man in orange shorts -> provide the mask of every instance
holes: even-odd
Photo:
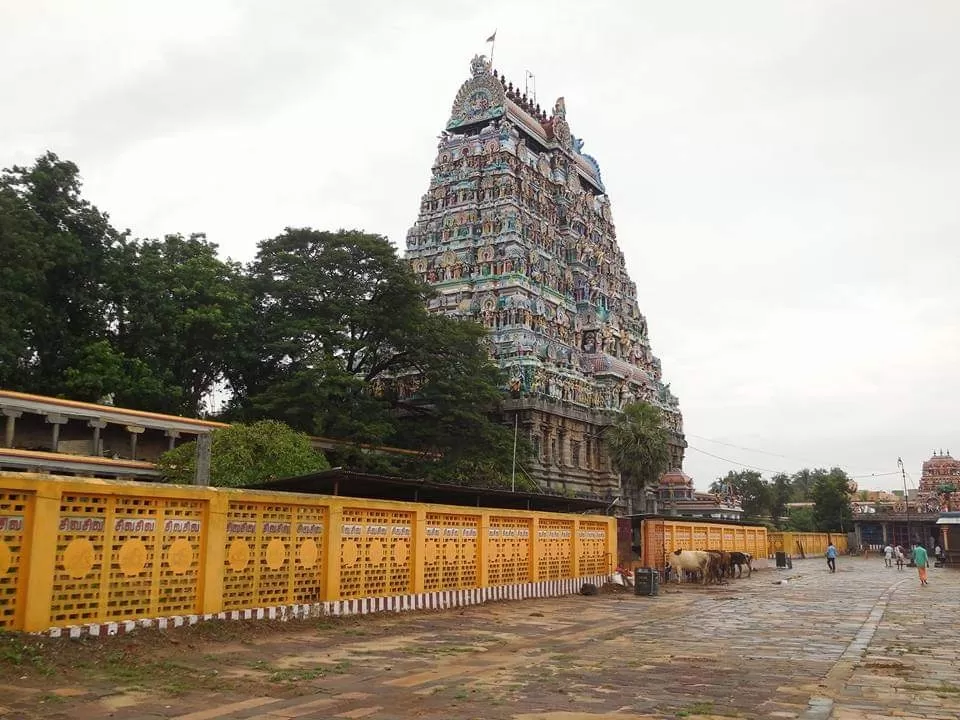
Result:
[[[926,549],[921,545],[919,544],[914,547],[912,557],[918,569],[920,582],[924,586],[928,584],[927,579],[928,555]]]

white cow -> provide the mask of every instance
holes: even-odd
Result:
[[[691,550],[683,550],[677,549],[669,557],[669,563],[671,568],[677,572],[677,581],[679,582],[682,571],[701,572],[701,584],[705,584],[707,580],[707,569],[711,561],[711,554],[705,551]]]

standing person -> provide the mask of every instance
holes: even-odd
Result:
[[[884,561],[886,567],[892,567],[893,552],[893,548],[888,544],[884,548]]]
[[[826,553],[827,563],[829,570],[832,574],[836,572],[836,562],[837,552],[836,548],[832,542],[830,542],[827,549]]]
[[[904,567],[905,562],[905,558],[903,548],[898,545],[895,549],[895,553],[897,566],[898,570],[902,571]]]
[[[935,561],[938,565],[942,565],[943,560],[942,553],[942,549],[938,543],[935,547],[934,552]]]
[[[922,586],[928,585],[927,576],[928,556],[926,548],[919,544],[914,547],[912,557],[918,569],[919,577]]]

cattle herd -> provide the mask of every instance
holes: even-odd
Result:
[[[752,573],[752,557],[749,553],[706,550],[674,550],[667,557],[668,561],[666,565],[666,579],[674,575],[679,582],[685,575],[699,579],[702,584],[713,583],[721,583],[725,577],[742,577],[742,569],[744,565],[748,568],[748,578]]]

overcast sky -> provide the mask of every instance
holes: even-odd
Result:
[[[473,54],[488,51],[483,39],[497,29],[494,65],[516,83],[533,71],[541,106],[564,95],[571,128],[600,163],[623,250],[666,378],[680,399],[690,446],[685,467],[701,489],[739,463],[777,471],[838,464],[854,475],[895,472],[901,455],[915,484],[933,448],[960,450],[960,94],[960,2],[804,0],[621,2],[474,0],[351,2],[116,1],[61,2],[0,0],[0,166],[29,162],[48,149],[80,165],[87,197],[139,237],[202,231],[237,261],[252,259],[258,241],[291,226],[356,227],[386,235],[401,246],[429,180],[436,143]],[[898,487],[899,475],[858,478],[861,488]]]

